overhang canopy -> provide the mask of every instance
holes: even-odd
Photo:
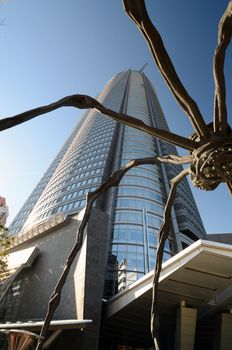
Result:
[[[51,321],[49,328],[49,330],[58,330],[71,329],[84,328],[89,325],[88,324],[92,323],[92,320],[88,319],[81,320],[75,319],[70,319],[66,320],[55,320]],[[40,330],[43,325],[44,321],[29,321],[25,322],[7,323],[0,324],[0,329],[23,329],[27,330],[36,331]]]
[[[10,253],[7,258],[8,265],[8,269],[13,272],[14,271],[21,267],[25,267],[23,268],[29,267],[31,266],[37,256],[39,252],[39,248],[35,246],[28,248],[18,251]]]
[[[1,280],[3,281],[1,286],[2,288],[2,292],[0,298],[0,303],[1,303],[12,284],[21,271],[25,268],[31,267],[35,259],[38,255],[40,251],[38,247],[34,246],[29,248],[23,249],[22,250],[10,253],[7,257],[7,260],[8,268],[5,274],[1,274],[0,279]]]
[[[159,298],[160,318],[161,324],[175,328],[175,323],[176,311],[179,307],[181,302],[185,300],[186,306],[198,309],[198,315],[202,317],[208,314],[218,311],[228,312],[232,307],[232,246],[225,244],[199,240],[187,248],[170,259],[162,265],[162,269],[159,281]],[[153,271],[152,271],[109,300],[105,305],[104,310],[105,319],[103,332],[112,332],[112,337],[119,337],[123,334],[129,339],[134,341],[136,338],[145,340],[150,337],[150,318],[151,294]]]

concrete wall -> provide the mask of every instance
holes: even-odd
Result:
[[[18,249],[24,249],[31,246],[37,246],[40,250],[39,255],[31,268],[27,269],[20,274],[17,278],[23,280],[24,288],[21,305],[18,307],[17,320],[22,320],[43,319],[46,314],[48,301],[58,279],[63,269],[64,263],[69,252],[74,244],[75,238],[79,223],[76,218],[71,218],[69,222],[65,225],[52,232],[37,238],[36,241],[26,242],[18,247]],[[76,262],[75,261],[71,270],[62,294],[62,299],[55,316],[56,319],[75,318],[77,315],[76,310],[74,288],[74,278],[73,278]]]
[[[207,234],[205,238],[207,240],[216,242],[221,243],[229,244],[232,245],[232,234],[230,233],[224,233],[226,234],[220,233],[222,234]]]
[[[75,260],[71,269],[62,293],[60,304],[54,316],[54,319],[91,319],[94,321],[84,333],[81,349],[97,349],[101,312],[105,268],[107,260],[108,244],[107,229],[108,219],[106,215],[94,207],[85,233],[85,237],[82,248]],[[26,269],[20,273],[17,279],[22,280],[24,289],[20,297],[22,302],[17,307],[16,320],[11,319],[8,321],[25,321],[38,319],[42,319],[46,316],[48,302],[51,294],[63,269],[67,257],[75,242],[78,228],[80,222],[78,216],[74,216],[66,223],[50,232],[37,236],[36,239],[29,240],[18,246],[14,247],[12,251],[24,249],[32,246],[36,246],[41,250],[31,268]]]

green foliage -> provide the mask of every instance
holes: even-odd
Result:
[[[7,251],[10,246],[11,241],[11,237],[9,234],[9,233],[8,229],[2,226],[0,226],[0,278],[1,280],[1,275],[7,271],[7,265],[8,267],[7,260]]]

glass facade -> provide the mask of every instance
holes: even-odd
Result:
[[[58,161],[54,161],[48,171],[49,175],[44,177],[37,186],[36,191],[38,195],[33,202],[34,191],[25,204],[10,226],[10,231],[14,235],[36,223],[38,223],[50,216],[60,212],[70,214],[79,212],[85,205],[85,199],[88,192],[96,189],[109,174],[112,150],[113,151],[115,135],[117,131],[117,123],[109,118],[104,117],[96,111],[89,111],[80,122],[62,149],[57,157]],[[98,97],[99,101],[108,107],[118,111],[121,109],[127,82],[129,72],[119,74],[107,84],[105,88]],[[30,211],[24,211],[27,207],[27,203],[32,203],[33,207]]]
[[[86,193],[95,189],[114,171],[119,167],[124,165],[132,159],[139,158],[160,156],[168,154],[177,154],[175,147],[133,128],[120,124],[105,116],[95,111],[87,111],[47,171],[10,226],[11,234],[18,234],[43,221],[57,213],[71,214],[78,213],[85,205]],[[119,187],[112,190],[97,201],[96,206],[109,214],[110,220],[109,238],[110,242],[109,261],[110,268],[117,277],[118,282],[109,284],[120,290],[154,268],[158,230],[162,220],[164,207],[169,189],[169,180],[178,174],[182,168],[178,166],[163,164],[161,165],[147,165],[139,166],[129,171],[122,180]],[[163,129],[168,130],[168,127],[152,85],[143,73],[129,70],[118,74],[110,80],[98,97],[100,102],[113,110],[122,112],[140,119],[147,124]],[[187,180],[182,182],[177,190],[177,195],[172,212],[172,223],[169,238],[165,246],[164,260],[169,258],[178,251],[204,235],[205,231],[190,189]]]
[[[119,290],[123,289],[127,284],[131,283],[154,268],[157,243],[157,239],[158,229],[162,221],[162,216],[166,194],[163,186],[161,170],[159,165],[142,165],[131,170],[125,175],[117,192],[115,200],[112,241],[112,254],[117,256],[119,281],[118,286]],[[156,143],[152,137],[133,128],[125,126],[123,132],[120,165],[123,166],[132,159],[158,156]],[[127,99],[125,107],[125,113],[134,116],[149,125],[153,124],[151,112],[149,108],[143,77],[139,72],[133,72],[130,77],[128,87]],[[170,249],[170,245],[167,242],[166,249],[166,254],[170,257],[172,253]]]

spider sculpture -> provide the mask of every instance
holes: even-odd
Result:
[[[48,310],[40,336],[45,337],[54,312],[59,303],[61,292],[72,263],[82,244],[84,230],[88,221],[93,203],[101,194],[113,186],[117,186],[125,173],[134,167],[143,164],[155,164],[163,162],[177,164],[189,164],[189,167],[184,170],[170,182],[170,191],[164,211],[164,219],[159,231],[159,240],[156,257],[156,263],[154,271],[151,316],[151,332],[156,350],[160,349],[159,341],[158,292],[158,283],[162,262],[164,245],[169,233],[171,208],[174,200],[177,185],[185,176],[189,175],[193,185],[203,190],[209,191],[213,190],[221,183],[225,183],[232,194],[232,132],[227,120],[227,113],[225,95],[224,62],[226,49],[229,44],[232,33],[232,0],[229,3],[219,24],[218,35],[218,45],[215,51],[214,62],[215,95],[214,106],[214,120],[210,125],[206,124],[195,101],[190,97],[181,82],[167,53],[160,35],[148,16],[145,5],[144,0],[123,0],[125,11],[131,18],[142,33],[150,48],[155,62],[177,101],[187,114],[193,126],[195,132],[189,139],[172,133],[149,126],[136,118],[112,111],[100,104],[97,100],[85,95],[74,95],[66,97],[52,104],[40,107],[0,121],[0,131],[9,128],[43,114],[64,106],[71,106],[83,109],[93,108],[101,113],[127,125],[134,127],[172,144],[177,145],[189,151],[189,155],[181,157],[170,155],[163,157],[149,158],[132,160],[124,167],[113,173],[111,177],[95,191],[88,193],[84,217],[78,231],[77,240],[67,260],[66,265],[50,299]],[[37,345],[37,350],[42,349],[44,340],[40,339]]]

